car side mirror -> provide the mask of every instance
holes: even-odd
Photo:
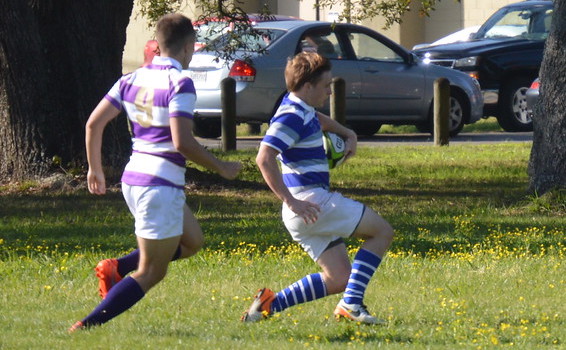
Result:
[[[409,53],[407,60],[407,65],[411,65],[409,66],[415,65],[418,60],[415,54],[411,52],[412,53]]]

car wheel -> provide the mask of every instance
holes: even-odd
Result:
[[[531,131],[533,130],[532,118],[527,108],[526,94],[533,79],[527,78],[518,78],[510,81],[504,85],[500,96],[499,109],[497,119],[501,127],[505,130],[510,132]]]
[[[375,122],[355,121],[350,121],[352,122],[347,122],[347,126],[353,130],[357,135],[370,136],[371,136],[378,132],[381,127],[381,124]]]
[[[204,138],[217,138],[221,136],[221,118],[194,118],[194,127],[193,132],[196,136]]]
[[[459,133],[463,128],[465,123],[466,117],[466,105],[460,94],[452,93],[450,98],[449,115],[449,136],[453,137],[459,134]]]
[[[466,104],[459,93],[452,91],[449,101],[449,135],[452,137],[457,136],[464,126],[467,119],[467,113]],[[434,134],[434,115],[433,100],[429,112],[429,117],[427,121],[415,124],[415,127],[421,132]]]

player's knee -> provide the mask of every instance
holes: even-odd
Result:
[[[185,258],[195,255],[197,252],[201,250],[204,245],[204,239],[202,235],[201,236],[195,237],[189,242],[187,244],[183,244],[184,251],[182,257]]]
[[[392,227],[389,223],[385,223],[378,231],[378,236],[382,238],[385,241],[391,243],[394,237],[394,231]]]
[[[165,277],[167,273],[167,272],[166,268],[165,270],[160,269],[158,270],[153,270],[148,276],[148,280],[153,284],[151,285],[155,285],[162,281]]]
[[[167,274],[167,270],[157,270],[153,269],[145,270],[142,269],[135,272],[132,276],[139,284],[145,292],[149,291],[153,287],[163,280]]]

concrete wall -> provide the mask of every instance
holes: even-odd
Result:
[[[469,26],[478,25],[482,24],[488,18],[498,9],[506,5],[513,3],[519,2],[521,0],[461,0],[463,8],[463,24],[465,27]]]

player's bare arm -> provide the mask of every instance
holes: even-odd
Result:
[[[120,111],[106,99],[102,99],[90,115],[85,127],[85,138],[87,157],[89,167],[87,177],[88,188],[91,193],[101,195],[106,193],[105,177],[102,166],[102,158],[101,154],[102,138],[104,129],[107,124],[118,115]]]
[[[217,172],[223,177],[227,179],[235,179],[242,167],[241,162],[233,162],[223,161],[217,158],[200,145],[194,137],[192,133],[193,125],[193,121],[186,118],[171,118],[170,125],[173,142],[176,148],[185,158],[205,167],[210,170]]]
[[[322,113],[317,111],[317,116],[319,120],[321,127],[322,131],[328,131],[337,134],[343,138],[345,142],[345,159],[352,157],[356,154],[357,146],[357,134],[352,130],[342,125],[338,122],[326,115]]]
[[[256,158],[256,162],[261,172],[263,177],[270,188],[293,212],[302,217],[305,223],[313,223],[317,221],[320,208],[317,204],[296,199],[289,191],[283,182],[282,175],[277,162],[276,158],[279,152],[271,147],[265,145],[261,145]]]

